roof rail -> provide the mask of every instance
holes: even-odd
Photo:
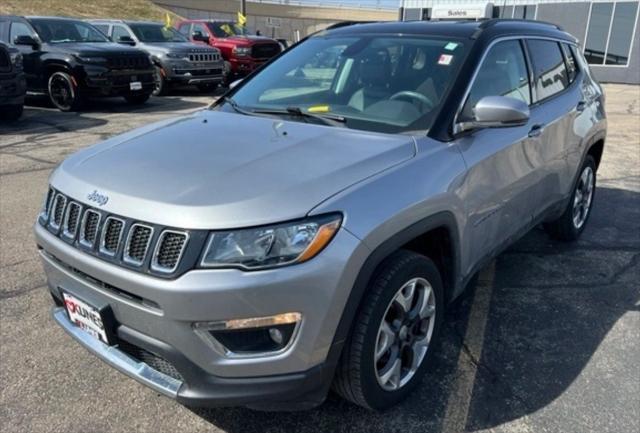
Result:
[[[479,27],[481,29],[485,29],[502,22],[526,23],[531,24],[538,24],[550,26],[562,31],[564,31],[562,27],[554,23],[544,21],[534,20],[521,19],[511,18],[493,18],[482,21]]]
[[[359,24],[366,24],[373,23],[376,21],[343,21],[330,25],[323,30],[331,30],[335,29],[349,26]]]

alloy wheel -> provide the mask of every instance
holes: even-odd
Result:
[[[60,73],[54,73],[49,80],[49,92],[50,98],[54,105],[62,110],[66,111],[71,109],[75,100],[75,91],[72,84],[64,74]]]
[[[374,354],[375,372],[378,383],[385,391],[394,391],[406,385],[415,374],[425,358],[434,329],[436,316],[436,302],[434,290],[428,281],[423,278],[413,278],[405,283],[396,293],[387,308],[378,330]]]
[[[595,177],[592,167],[586,166],[582,172],[579,179],[574,196],[572,214],[572,218],[575,229],[580,229],[586,221],[591,207],[594,189],[594,181]]]

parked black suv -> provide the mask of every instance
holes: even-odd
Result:
[[[16,120],[22,115],[25,95],[26,91],[26,82],[23,70],[23,62],[21,53],[15,47],[5,44],[0,41],[0,114],[0,120]]]
[[[154,69],[148,54],[143,51],[113,43],[97,29],[90,24],[79,20],[54,17],[34,17],[0,16],[0,40],[7,41],[16,45],[23,55],[28,91],[48,94],[52,103],[62,111],[71,111],[79,109],[86,98],[92,96],[122,96],[132,104],[144,103],[150,96],[154,88]]]

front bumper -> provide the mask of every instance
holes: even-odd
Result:
[[[295,401],[302,407],[317,405],[325,398],[333,373],[333,362],[326,363],[329,350],[343,343],[332,341],[353,282],[366,254],[360,242],[342,229],[327,248],[317,257],[306,263],[268,271],[246,272],[231,269],[219,270],[193,270],[174,280],[165,280],[130,271],[88,255],[55,237],[37,223],[35,232],[50,291],[59,308],[62,304],[61,288],[96,306],[109,306],[115,322],[116,347],[89,340],[69,323],[63,310],[54,309],[55,320],[78,341],[106,362],[135,379],[186,404],[199,406],[238,405],[277,409],[280,403]],[[272,355],[229,357],[217,351],[193,330],[194,322],[223,320],[274,315],[289,311],[301,312],[302,320],[294,341],[285,351]],[[169,375],[150,367],[141,357],[129,356],[132,352],[121,348],[132,345],[169,362],[178,374]]]
[[[167,80],[182,84],[215,84],[224,81],[224,64],[222,61],[216,62],[207,62],[203,63],[183,61],[177,62],[169,62],[161,65]]]
[[[82,91],[90,96],[126,96],[124,95],[143,93],[150,94],[153,90],[155,85],[154,70],[142,69],[144,70],[109,70],[105,68],[97,67],[85,67],[86,74],[81,84]],[[140,82],[143,87],[139,90],[132,90],[130,86],[132,82]]]

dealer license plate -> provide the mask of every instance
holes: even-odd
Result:
[[[68,293],[63,292],[64,304],[70,320],[74,324],[89,334],[106,344],[109,344],[106,330],[104,322],[99,310],[83,301]]]
[[[130,90],[142,90],[142,83],[138,81],[136,81],[130,83]]]

